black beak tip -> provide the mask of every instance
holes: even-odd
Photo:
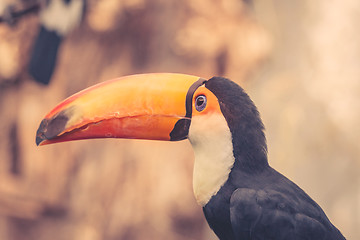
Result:
[[[48,125],[48,121],[47,119],[43,119],[41,122],[39,127],[36,133],[36,137],[35,141],[37,146],[39,146],[45,139],[46,141],[46,138],[45,133]]]
[[[57,137],[65,128],[68,118],[65,112],[66,111],[63,111],[59,113],[59,114],[52,118],[48,119],[43,119],[37,131],[36,136],[36,143],[38,147],[43,141],[52,139]]]
[[[37,146],[39,146],[41,143],[42,142],[47,139],[46,135],[44,134],[47,132],[48,122],[50,122],[46,119],[43,119],[36,133],[36,137],[35,141]]]
[[[38,147],[41,143],[42,142],[45,140],[41,137],[37,136],[36,137],[36,144]]]

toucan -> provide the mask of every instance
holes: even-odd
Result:
[[[47,114],[41,122],[36,135],[36,145],[43,145],[74,140],[94,138],[121,138],[163,140],[176,141],[189,139],[194,151],[193,189],[196,200],[202,208],[208,224],[221,240],[334,240],[345,239],[338,229],[332,224],[320,206],[293,182],[269,166],[267,155],[267,147],[263,124],[256,106],[242,88],[232,81],[221,77],[206,79],[190,75],[170,73],[155,73],[128,76],[103,82],[81,91],[66,99]]]

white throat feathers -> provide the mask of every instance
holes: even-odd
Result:
[[[217,193],[227,180],[230,172],[234,164],[235,160],[233,153],[233,148],[231,132],[225,119],[221,114],[207,114],[200,116],[193,116],[189,130],[189,137],[195,156],[195,160],[193,174],[193,188],[196,200],[200,206],[205,206],[211,198],[213,196]]]

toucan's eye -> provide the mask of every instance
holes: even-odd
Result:
[[[200,112],[204,110],[207,104],[207,100],[206,96],[202,95],[200,95],[196,97],[195,102],[195,107],[198,112]]]

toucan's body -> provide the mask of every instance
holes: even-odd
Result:
[[[286,240],[332,240],[345,239],[339,231],[334,227],[320,207],[299,187],[268,165],[267,150],[263,125],[256,107],[241,87],[227,79],[217,77],[207,80],[192,76],[177,74],[146,74],[126,77],[119,80],[114,80],[97,85],[72,96],[60,104],[45,116],[38,130],[36,141],[38,145],[88,138],[110,137],[167,140],[176,141],[188,138],[194,150],[195,158],[193,181],[194,192],[197,202],[202,206],[206,218],[210,226],[221,240],[256,240],[267,239]]]
[[[203,207],[204,213],[209,224],[220,239],[287,239],[291,240],[314,239],[344,239],[340,232],[333,226],[319,206],[303,191],[296,185],[279,173],[270,167],[261,173],[254,176],[238,171],[231,173],[228,181],[210,201]]]

